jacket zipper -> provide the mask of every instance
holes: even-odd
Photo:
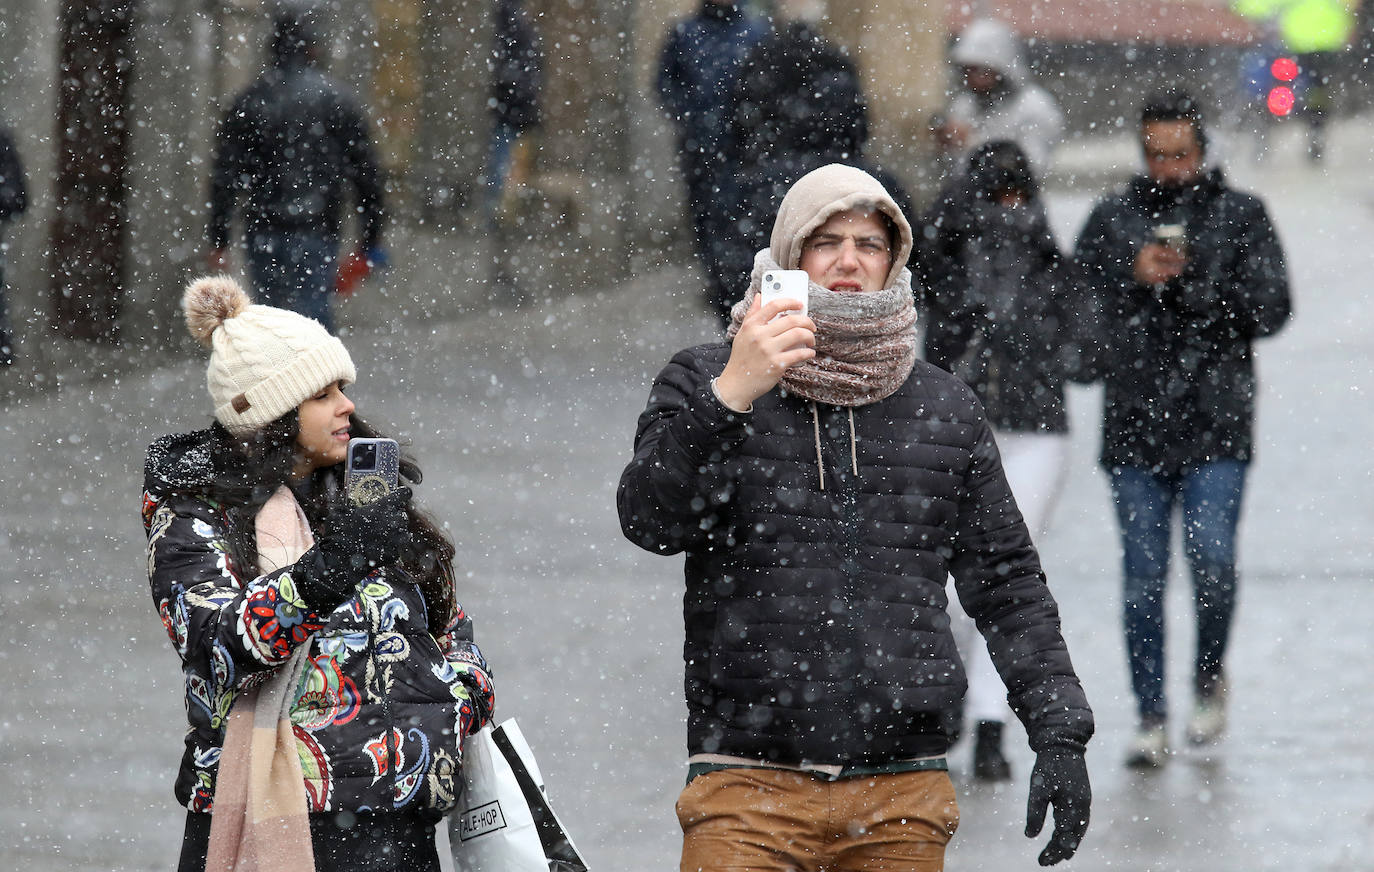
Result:
[[[846,417],[833,410],[826,416],[835,429],[827,428],[825,444],[831,451],[830,467],[833,478],[837,485],[836,494],[841,510],[840,522],[841,568],[844,582],[842,592],[846,612],[852,612],[857,586],[859,542],[859,522],[857,502],[857,481],[849,462],[847,451],[841,452],[840,440],[830,434],[849,427]]]

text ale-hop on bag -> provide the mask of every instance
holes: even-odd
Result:
[[[488,725],[465,741],[462,765],[464,788],[459,814],[450,815],[450,843],[457,872],[588,872],[587,866],[548,801],[537,763],[514,718],[495,726]]]

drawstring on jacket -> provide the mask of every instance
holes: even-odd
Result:
[[[822,449],[819,424],[819,416],[817,403],[813,400],[810,405],[813,415],[813,428],[817,460],[820,490],[825,492],[825,473],[822,455]],[[857,458],[856,431],[852,407],[847,407],[849,423],[849,435],[852,470],[854,475],[858,477]]]

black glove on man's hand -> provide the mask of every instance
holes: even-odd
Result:
[[[1055,747],[1039,752],[1031,777],[1025,835],[1032,838],[1041,833],[1048,806],[1053,805],[1054,827],[1050,841],[1038,857],[1040,865],[1048,866],[1073,857],[1087,829],[1091,802],[1091,788],[1084,753],[1066,748]]]
[[[339,508],[326,519],[318,542],[298,560],[293,575],[303,597],[317,611],[330,611],[349,596],[357,582],[377,568],[392,565],[397,561],[408,538],[408,518],[406,510],[412,496],[411,488],[401,487],[384,497],[360,507],[348,506]]]

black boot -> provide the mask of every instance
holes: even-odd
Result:
[[[977,724],[973,757],[973,773],[975,778],[982,781],[1001,782],[1010,780],[1011,772],[1009,763],[1004,756],[1001,749],[1002,723],[994,721],[982,721]]]

